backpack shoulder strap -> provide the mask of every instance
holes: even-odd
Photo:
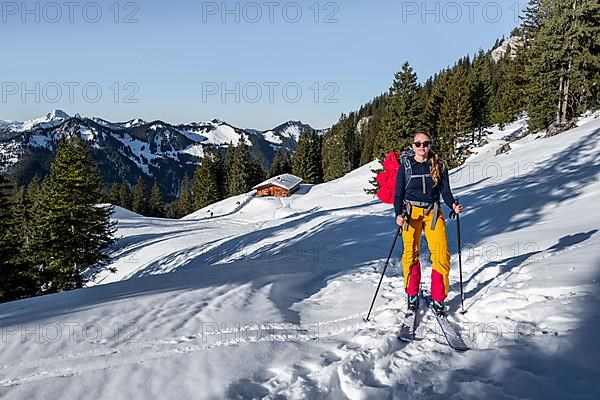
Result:
[[[410,182],[412,175],[412,166],[409,155],[404,155],[400,157],[402,165],[403,165],[405,174],[405,189],[407,188]]]

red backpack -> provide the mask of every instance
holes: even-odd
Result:
[[[412,155],[408,152],[403,152],[400,154],[392,150],[385,158],[383,164],[384,170],[375,177],[379,185],[376,195],[381,201],[387,204],[393,204],[394,200],[396,180],[397,172],[401,162],[405,170],[405,187],[408,186],[412,175],[412,167],[410,163],[409,156]]]

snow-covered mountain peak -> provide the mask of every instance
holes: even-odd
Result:
[[[18,121],[10,121],[9,123],[5,124],[8,129],[13,132],[23,132],[40,128],[41,129],[53,128],[61,124],[71,117],[65,112],[61,110],[56,109],[43,116],[22,122]]]
[[[48,116],[46,116],[48,120],[59,119],[67,119],[71,116],[62,110],[58,109],[55,109],[46,115]]]
[[[124,127],[128,128],[135,127],[147,124],[148,123],[144,120],[139,118],[134,118],[122,124]]]

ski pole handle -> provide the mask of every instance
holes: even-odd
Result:
[[[455,213],[454,208],[449,214],[449,218],[452,219],[453,219],[459,216]],[[460,203],[458,198],[455,198],[455,200],[454,204],[459,205]]]

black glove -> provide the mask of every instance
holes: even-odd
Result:
[[[457,215],[454,211],[453,209],[452,209],[449,214],[449,219],[453,219],[457,217]],[[457,199],[456,197],[454,205],[455,204],[459,205],[458,197]]]

